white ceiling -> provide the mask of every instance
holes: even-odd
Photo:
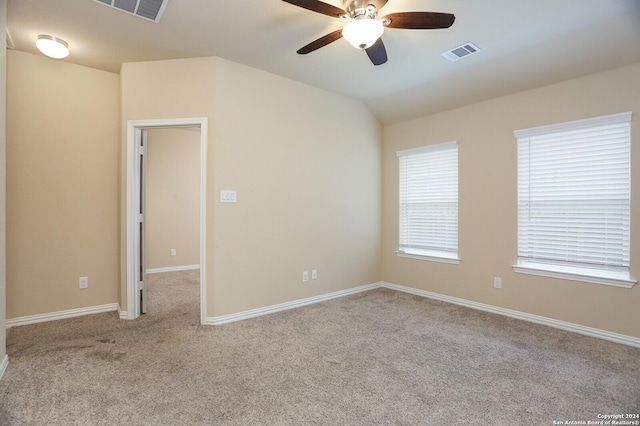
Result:
[[[68,41],[72,53],[65,61],[117,73],[124,62],[208,56],[217,56],[363,101],[384,125],[592,73],[640,62],[640,0],[390,0],[379,15],[403,11],[428,11],[453,13],[457,19],[450,29],[424,30],[386,29],[383,39],[390,61],[375,68],[365,54],[341,39],[305,56],[294,53],[297,49],[321,36],[340,28],[344,21],[309,11],[278,0],[170,0],[158,24],[109,8],[90,0],[8,0],[8,29],[17,50],[38,54],[34,42],[39,34],[54,35]],[[439,54],[470,41],[479,46],[482,52],[456,62],[447,61]],[[342,0],[326,0],[332,5],[342,7]]]

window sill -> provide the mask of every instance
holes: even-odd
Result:
[[[429,261],[452,264],[460,264],[461,260],[455,255],[448,254],[423,250],[419,250],[403,251],[400,250],[396,251],[397,257],[406,258],[420,260]]]
[[[594,271],[588,269],[572,268],[535,263],[520,263],[512,266],[514,271],[518,273],[570,280],[619,287],[630,289],[638,282],[630,279],[627,274],[620,274],[612,273],[610,274],[602,273],[595,276]]]

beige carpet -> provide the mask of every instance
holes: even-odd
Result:
[[[598,420],[598,414],[636,413],[640,412],[640,349],[629,347],[384,289],[380,289],[272,315],[216,327],[199,325],[197,271],[151,275],[149,314],[137,321],[121,321],[112,313],[12,328],[8,335],[9,368],[0,384],[0,425],[448,425],[453,424],[512,425],[551,425],[555,421]]]

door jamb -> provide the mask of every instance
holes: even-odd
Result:
[[[206,185],[208,122],[207,117],[196,117],[192,118],[144,120],[128,120],[127,125],[127,155],[126,220],[126,258],[127,312],[121,312],[121,318],[134,319],[140,317],[139,283],[139,261],[135,251],[139,249],[140,237],[138,230],[139,210],[140,171],[138,159],[140,154],[140,147],[139,140],[142,130],[156,128],[200,127],[200,287],[200,324],[205,324],[207,311],[206,305]]]

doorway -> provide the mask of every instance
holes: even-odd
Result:
[[[128,122],[127,137],[127,166],[126,233],[126,271],[127,293],[127,311],[121,314],[122,318],[135,319],[146,311],[146,294],[145,281],[147,265],[145,259],[145,171],[147,143],[146,138],[146,130],[157,129],[195,128],[200,131],[200,156],[199,227],[200,323],[204,325],[206,318],[206,176],[207,153],[207,118],[198,118],[153,120],[137,120]]]

